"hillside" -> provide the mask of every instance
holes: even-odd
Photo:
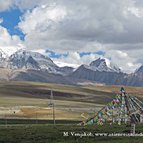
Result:
[[[113,99],[118,92],[120,88],[120,86],[77,86],[58,84],[45,83],[35,82],[29,82],[9,81],[1,81],[0,84],[0,118],[3,119],[6,117],[9,119],[43,119],[52,120],[53,118],[52,112],[53,108],[52,108],[50,103],[54,102],[55,106],[56,120],[65,120],[72,121],[70,120],[79,121],[84,120],[84,119],[89,117],[99,110],[106,104]],[[126,91],[130,94],[138,96],[142,101],[143,99],[143,89],[138,87],[125,87]],[[53,92],[53,96],[54,100],[52,101],[51,102],[50,96],[51,98],[51,89]]]
[[[89,82],[93,84],[117,85],[136,86],[143,86],[143,73],[142,66],[135,71],[135,72],[130,74],[123,71],[115,64],[105,59],[100,58],[96,59],[89,64],[87,65],[82,65],[76,68],[69,67],[65,66],[66,67],[59,67],[61,66],[55,64],[49,57],[41,54],[37,52],[29,51],[22,49],[17,51],[10,56],[4,56],[1,50],[0,53],[0,80],[15,81],[28,81],[45,82],[50,83],[74,85],[78,85],[78,83],[87,83]]]
[[[19,97],[38,98],[44,99],[50,97],[51,90],[52,90],[54,95],[54,99],[59,99],[63,100],[76,101],[90,102],[100,104],[105,103],[111,100],[118,92],[120,88],[120,86],[77,86],[58,84],[43,83],[35,82],[25,82],[13,81],[7,82],[9,81],[2,81],[4,82],[0,82],[0,96],[14,96]],[[142,99],[143,92],[143,88],[139,87],[132,87],[126,86],[125,88],[127,92],[128,93],[133,95],[140,96]]]

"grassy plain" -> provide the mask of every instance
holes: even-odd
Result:
[[[9,81],[11,82],[2,81],[0,84],[0,143],[94,143],[92,142],[101,143],[116,143],[114,142],[122,143],[142,143],[143,137],[99,137],[95,136],[87,137],[72,136],[70,132],[74,132],[78,134],[87,133],[93,133],[91,134],[100,133],[129,133],[130,127],[126,125],[122,125],[120,126],[116,125],[112,126],[108,125],[102,126],[87,126],[83,127],[76,124],[92,115],[100,109],[111,100],[118,92],[121,86],[78,86],[54,84],[33,82],[29,82]],[[143,98],[143,88],[135,87],[125,87],[126,90],[130,95],[137,96],[142,100]],[[54,99],[55,111],[56,125],[52,125],[53,123],[53,108],[48,104],[51,102],[50,98],[51,90],[53,91]],[[137,125],[137,133],[143,132],[143,125]],[[63,137],[63,132],[69,132],[69,137]]]
[[[51,102],[50,99],[51,89],[53,92],[54,98],[53,103],[54,101],[56,118],[58,120],[76,120],[78,121],[83,120],[87,118],[96,112],[111,100],[118,92],[120,88],[120,86],[76,86],[68,85],[54,84],[34,82],[27,82],[11,81],[7,82],[5,81],[1,81],[0,84],[0,118],[9,118],[36,119],[34,118],[51,120],[53,117],[53,108],[48,104]],[[142,99],[143,92],[143,88],[135,87],[125,87],[128,93],[132,95],[135,95]]]
[[[119,125],[109,126],[111,125],[100,126],[94,127],[96,126],[83,126],[85,127],[74,125],[75,124],[65,125],[55,125],[57,126],[45,124],[43,125],[36,125],[30,124],[32,125],[9,125],[8,127],[2,126],[0,126],[0,142],[3,143],[142,143],[143,137],[117,137],[102,136],[101,134],[98,136],[94,134],[99,133],[108,133],[108,135],[114,133],[122,133],[126,134],[130,131],[130,127],[126,125],[122,125],[118,126]],[[143,132],[143,125],[139,125],[141,126],[137,126],[136,131],[139,133]],[[68,136],[64,136],[64,132],[68,132]],[[85,132],[87,136],[80,136]],[[73,133],[74,135],[71,134]]]

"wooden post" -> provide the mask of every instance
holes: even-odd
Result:
[[[143,114],[141,112],[140,117],[140,123],[143,123]]]
[[[135,123],[131,123],[131,134],[133,134],[134,136],[135,132],[135,126],[136,124]]]

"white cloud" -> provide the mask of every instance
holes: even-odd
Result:
[[[126,0],[116,1],[112,2],[108,0],[98,1],[100,0],[90,1],[68,2],[64,0],[58,1],[54,0],[52,5],[48,0],[46,5],[39,6],[28,12],[23,16],[21,23],[19,23],[19,26],[26,35],[26,42],[27,46],[32,47],[32,44],[29,42],[32,40],[41,42],[41,48],[45,48],[49,46],[55,46],[51,44],[53,42],[58,44],[60,41],[64,41],[69,42],[69,47],[71,41],[75,44],[79,41],[83,42],[84,41],[88,43],[90,41],[95,41],[101,43],[125,43],[132,42],[137,43],[138,41],[143,42],[143,40],[140,38],[143,31],[140,29],[143,22],[143,16],[139,12],[142,8],[136,8],[133,0]],[[140,24],[138,28],[134,24],[134,29],[132,23],[136,24]],[[132,35],[137,36],[134,40]],[[46,37],[46,42],[43,42]],[[106,14],[104,13],[106,9]],[[60,47],[61,51],[63,49]],[[140,19],[138,18],[140,15]]]
[[[127,52],[136,48],[140,49],[143,45],[143,38],[142,40],[143,32],[142,28],[143,22],[143,17],[142,12],[143,8],[136,5],[135,1],[131,0],[115,0],[114,2],[109,0],[82,1],[80,0],[78,2],[61,0],[61,1],[54,0],[52,5],[51,1],[47,1],[44,5],[38,6],[31,11],[27,12],[23,17],[19,25],[22,31],[26,34],[25,41],[27,48],[32,50],[37,48],[46,49],[61,53],[69,52],[69,55],[57,60],[64,62],[76,64],[89,63],[89,61],[94,60],[98,56],[93,54],[80,57],[77,52],[94,52],[101,51],[105,52],[105,58],[111,59],[116,62],[120,67],[126,71],[132,71],[140,64],[138,58],[133,56],[136,52],[135,50],[131,57]]]
[[[13,4],[13,1],[11,0],[0,0],[0,12],[3,11],[10,9],[10,8]]]
[[[21,40],[20,40],[18,36],[14,35],[12,36],[8,33],[7,29],[1,26],[0,27],[0,49],[9,55],[10,55],[16,51],[17,50],[21,48],[23,48],[24,45],[23,45]]]
[[[75,68],[75,69],[79,67],[80,65],[69,63],[66,62],[58,59],[59,60],[55,60],[54,63],[58,65],[60,67],[65,67],[66,66]]]
[[[43,5],[39,7],[38,7],[34,9],[33,8],[32,14],[29,10],[22,18],[22,22],[18,24],[20,25],[19,26],[25,34],[29,34],[31,32],[35,32],[41,34],[49,28],[52,28],[54,30],[55,27],[52,25],[57,25],[55,24],[59,22],[65,17],[66,13],[66,12],[64,8],[58,7],[53,5],[49,6]],[[45,36],[49,34],[51,34],[45,32],[43,36]]]
[[[23,10],[32,9],[38,6],[39,6],[43,5],[47,3],[51,3],[52,2],[53,4],[53,1],[49,0],[12,0],[14,1],[14,5],[16,5],[19,9]]]
[[[66,55],[68,56],[63,56],[59,58],[53,58],[53,61],[58,64],[60,63],[61,66],[69,66],[69,65],[75,68],[76,68],[81,65],[84,64],[88,65],[93,61],[98,58],[100,57],[102,57],[96,54],[91,54],[93,53],[85,55],[82,56],[82,58],[78,52],[70,52]]]
[[[37,6],[39,6],[48,2],[49,1],[51,0],[0,0],[0,11],[4,11],[8,10],[12,8],[16,8],[16,7],[22,10],[23,11],[24,10],[31,9]]]
[[[3,2],[3,10],[7,8],[8,9],[15,6],[20,8],[22,10],[27,10],[25,14],[21,17],[21,21],[18,25],[24,34],[26,34],[24,43],[28,50],[40,50],[43,54],[45,49],[48,49],[57,53],[69,53],[68,57],[62,57],[59,59],[54,59],[66,63],[64,62],[71,63],[78,65],[83,63],[88,64],[92,60],[93,60],[100,55],[91,54],[80,57],[78,52],[93,52],[102,51],[105,53],[104,57],[113,61],[123,69],[126,71],[132,71],[143,62],[142,54],[143,52],[143,27],[142,29],[143,21],[143,3],[139,0],[113,0],[115,1],[107,0],[80,0],[76,1],[58,0],[19,0],[9,0],[5,7]],[[17,41],[16,39],[12,41]]]
[[[105,56],[106,58],[110,58],[112,62],[113,62],[117,65],[125,72],[134,72],[136,68],[140,66],[140,65],[139,61],[137,64],[136,59],[138,59],[134,57],[125,51],[113,50],[109,50],[111,51],[106,52]]]

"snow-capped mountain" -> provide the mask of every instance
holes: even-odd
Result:
[[[101,71],[97,70],[93,70],[90,66],[85,65],[81,65],[75,72],[73,72],[71,76],[75,78],[82,79],[83,79],[96,82],[106,84],[123,84],[122,82],[126,74],[125,74],[122,72],[118,73],[120,72],[114,72],[102,70],[103,71],[99,70]]]
[[[99,71],[103,72],[101,71],[110,72],[121,72],[120,68],[119,68],[112,63],[108,63],[110,62],[106,63],[108,62],[104,59],[99,58],[96,60],[91,62],[89,68],[90,68],[95,71]]]
[[[10,46],[8,48],[8,46],[4,48],[2,47],[0,47],[0,51],[2,51],[4,55],[5,56],[7,56],[5,58],[10,56],[19,50],[24,48],[22,44],[20,44],[16,47]]]
[[[8,56],[0,47],[0,59],[4,59],[8,57]]]
[[[140,67],[135,73],[129,74],[122,72],[118,67],[111,63],[106,63],[108,62],[104,59],[100,59],[100,58],[90,63],[90,65],[81,65],[77,70],[73,72],[71,76],[75,78],[88,80],[93,81],[100,83],[112,85],[122,85],[139,86],[143,86],[143,66]]]
[[[112,63],[106,60],[106,59],[99,58],[93,61],[88,65],[83,65],[78,68],[83,67],[85,68],[93,71],[106,72],[117,72],[117,73],[121,72],[121,69],[116,66]]]
[[[0,67],[2,68],[6,68],[14,70],[42,70],[46,71],[50,73],[58,74],[66,76],[72,73],[74,69],[75,68],[69,67],[60,67],[55,64],[51,59],[46,56],[41,54],[37,52],[27,51],[23,49],[20,49],[13,54],[8,57],[1,49],[0,54]]]
[[[56,64],[55,65],[51,59],[39,53],[35,52],[28,51],[24,50],[18,50],[18,51],[11,55],[8,60],[8,68],[13,69],[28,69],[43,70],[43,69],[48,71],[51,72],[57,72],[55,71],[59,68],[58,67]]]
[[[8,63],[6,61],[7,55],[7,54],[0,49],[0,68],[6,67],[4,66]]]
[[[105,59],[100,58],[93,61],[88,65],[82,65],[76,69],[68,66],[62,67],[60,67],[56,64],[48,57],[41,54],[37,52],[27,51],[22,49],[17,51],[11,55],[9,56],[4,52],[0,48],[0,80],[22,80],[31,81],[50,82],[54,83],[71,84],[76,84],[83,82],[87,82],[100,83],[110,85],[126,85],[139,86],[143,86],[143,65],[138,69],[137,69],[135,73],[130,74],[124,73],[116,66],[112,63]]]
[[[141,65],[135,72],[135,74],[139,75],[143,75],[143,65]]]
[[[68,75],[72,74],[75,69],[71,67],[67,66],[63,66],[65,67],[60,67],[60,72],[64,75]]]
[[[134,73],[130,74],[127,74],[129,75],[125,78],[124,83],[124,84],[132,86],[143,86],[143,65],[139,67]]]
[[[94,81],[101,83],[110,84],[121,84],[122,82],[122,80],[126,74],[122,72],[119,68],[111,63],[110,63],[104,59],[98,58],[98,59],[92,62],[88,65],[82,65],[74,72],[72,74],[73,77],[76,78],[84,79]]]

